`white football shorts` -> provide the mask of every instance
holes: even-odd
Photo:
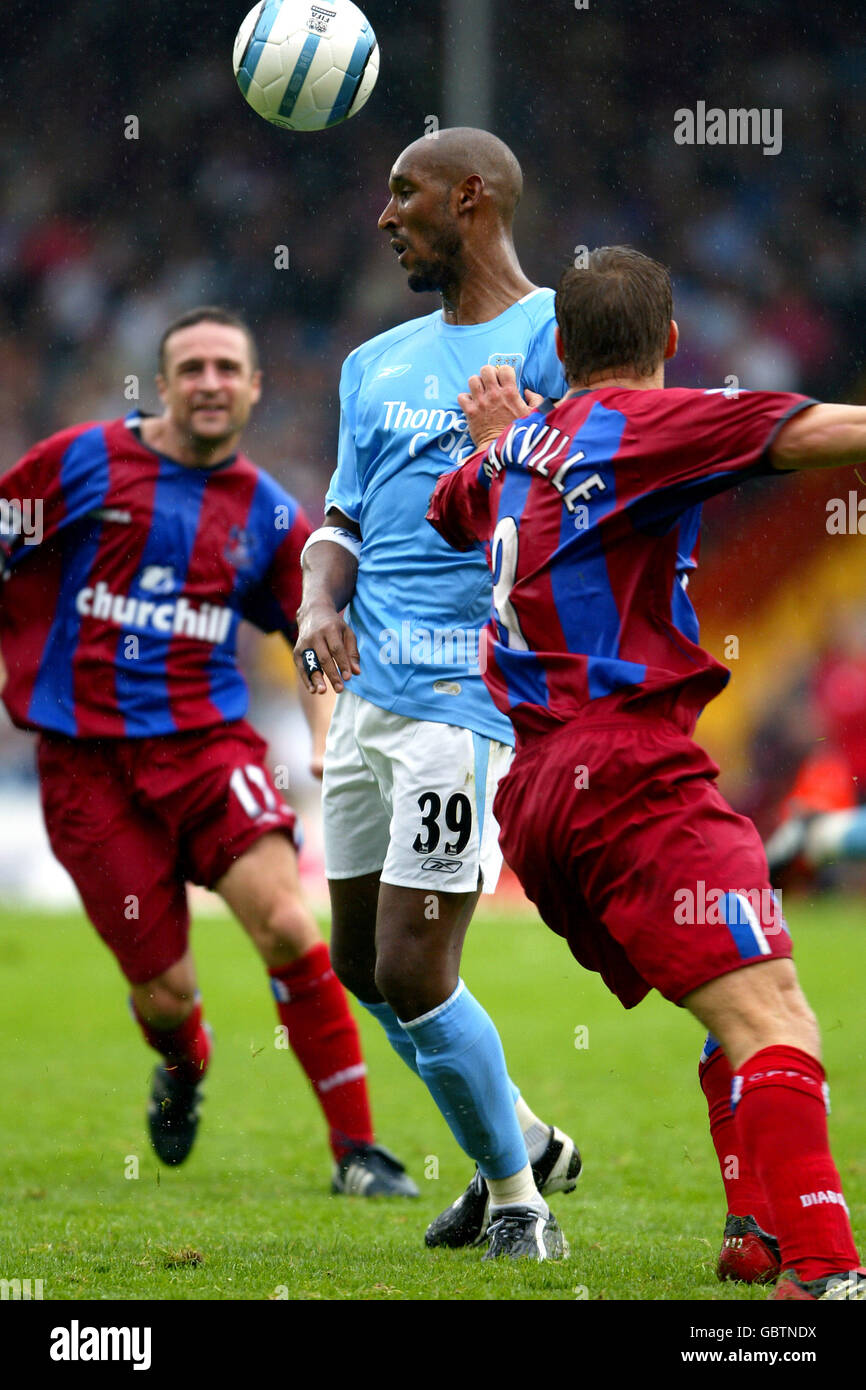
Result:
[[[325,750],[322,805],[326,872],[328,879],[346,879],[379,872],[384,883],[433,891],[474,892],[481,872],[484,893],[494,892],[502,863],[492,805],[498,781],[505,774],[512,757],[511,747],[463,728],[437,722],[416,720],[384,710],[345,689],[337,698]]]

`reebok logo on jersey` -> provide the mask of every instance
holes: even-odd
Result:
[[[437,858],[428,858],[422,863],[421,868],[425,870],[437,871],[452,874],[457,872],[462,866],[463,860],[444,860]]]
[[[412,364],[399,364],[397,365],[387,366],[381,369],[374,380],[385,378],[395,378],[403,375],[411,369]]]
[[[169,566],[165,567],[159,566],[147,566],[140,575],[138,582],[139,587],[145,592],[161,595],[172,593],[176,586],[176,582],[173,568]]]
[[[232,619],[232,609],[205,603],[198,608],[181,596],[175,601],[163,603],[112,593],[101,580],[95,587],[85,587],[78,592],[75,602],[76,610],[81,616],[109,622],[126,629],[149,630],[161,636],[182,636],[220,646],[227,639]]]

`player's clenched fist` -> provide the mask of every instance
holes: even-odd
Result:
[[[531,412],[544,398],[540,394],[527,390],[525,399],[519,392],[514,370],[509,366],[496,367],[487,364],[481,368],[480,374],[469,377],[469,391],[458,395],[457,400],[466,418],[473,441],[479,448],[494,441],[514,420]]]
[[[326,677],[337,694],[343,690],[344,682],[360,672],[359,654],[356,639],[351,629],[333,608],[319,607],[308,609],[302,607],[298,614],[298,636],[294,649],[294,661],[306,688],[319,695],[327,691]]]

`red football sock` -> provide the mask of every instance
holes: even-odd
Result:
[[[133,1013],[148,1044],[165,1058],[167,1069],[177,1074],[179,1078],[191,1084],[198,1082],[205,1076],[211,1052],[211,1039],[202,1019],[202,1007],[197,999],[190,1015],[177,1028],[169,1030],[157,1029],[141,1017],[133,1004]]]
[[[349,1010],[345,993],[331,966],[328,947],[323,941],[289,965],[269,970],[280,1020],[287,1030],[288,1040],[313,1087],[329,1126],[329,1143],[337,1160],[358,1144],[371,1144],[374,1138],[366,1082],[366,1068],[362,1057],[357,1026]]]
[[[740,1216],[752,1215],[760,1227],[769,1234],[774,1234],[770,1210],[761,1185],[745,1158],[737,1133],[734,1113],[731,1108],[731,1092],[733,1074],[725,1053],[719,1045],[707,1060],[700,1061],[699,1070],[700,1083],[708,1104],[710,1132],[719,1164],[729,1214]]]
[[[824,1070],[815,1058],[795,1047],[779,1045],[762,1049],[740,1066],[734,1080],[739,1093],[735,1114],[741,1149],[763,1184],[772,1215],[771,1229],[780,1243],[782,1268],[792,1268],[805,1282],[826,1274],[858,1268],[859,1262],[838,1173],[830,1153],[827,1133]]]

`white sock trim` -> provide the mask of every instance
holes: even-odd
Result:
[[[466,987],[461,978],[456,988],[448,998],[435,1008],[408,1022],[399,1021],[401,1026],[404,1030],[409,1031],[437,1017],[456,1000]]]

